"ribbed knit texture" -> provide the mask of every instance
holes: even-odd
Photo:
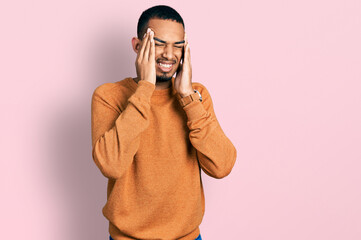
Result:
[[[227,176],[235,164],[237,152],[230,140],[226,137],[217,120],[213,108],[212,100],[206,88],[201,83],[192,83],[193,87],[201,93],[203,101],[194,101],[184,107],[180,106],[179,99],[180,95],[173,89],[174,77],[171,88],[155,90],[155,85],[142,79],[137,84],[131,77],[118,82],[104,84],[95,89],[92,98],[92,152],[93,160],[104,176],[108,178],[107,201],[103,209],[103,214],[109,221],[109,232],[114,240],[133,239],[170,239],[193,240],[201,233],[199,228],[205,211],[205,202],[202,181],[200,173],[201,169],[207,174],[215,178],[221,178]]]

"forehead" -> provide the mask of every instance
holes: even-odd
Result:
[[[148,23],[148,27],[152,29],[154,32],[154,36],[158,38],[167,42],[175,42],[180,41],[184,39],[184,29],[182,24],[172,20],[156,19],[150,19]]]

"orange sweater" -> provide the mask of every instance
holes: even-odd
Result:
[[[206,88],[201,83],[192,83],[193,87],[201,93],[203,101],[194,101],[183,107],[179,103],[180,95],[173,89],[174,77],[170,88],[156,90],[154,84],[141,79],[137,84],[132,78],[127,78],[121,81],[104,84],[95,89],[92,98],[92,155],[95,163],[104,176],[108,178],[107,197],[107,202],[103,208],[103,214],[109,221],[109,232],[114,240],[133,239],[171,239],[194,240],[200,233],[199,226],[203,218],[205,207],[204,195],[200,169],[210,176],[217,178],[222,178],[228,175],[233,167],[236,159],[236,150],[231,142],[225,135],[216,119],[211,98]]]

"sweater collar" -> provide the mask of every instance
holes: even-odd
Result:
[[[171,80],[172,82],[172,83],[170,87],[165,89],[154,89],[152,96],[164,96],[164,95],[168,96],[172,96],[176,94],[177,94],[177,92],[174,87],[174,82],[175,78],[173,76]],[[134,81],[132,77],[130,77],[126,79],[129,85],[132,89],[134,92],[137,89],[138,85],[138,83]]]

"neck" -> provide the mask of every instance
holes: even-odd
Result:
[[[157,90],[162,89],[166,89],[171,87],[172,83],[172,82],[170,79],[169,81],[163,82],[156,82],[156,84],[154,85],[156,85],[155,89]],[[132,79],[137,83],[138,83],[139,79],[138,77]]]

